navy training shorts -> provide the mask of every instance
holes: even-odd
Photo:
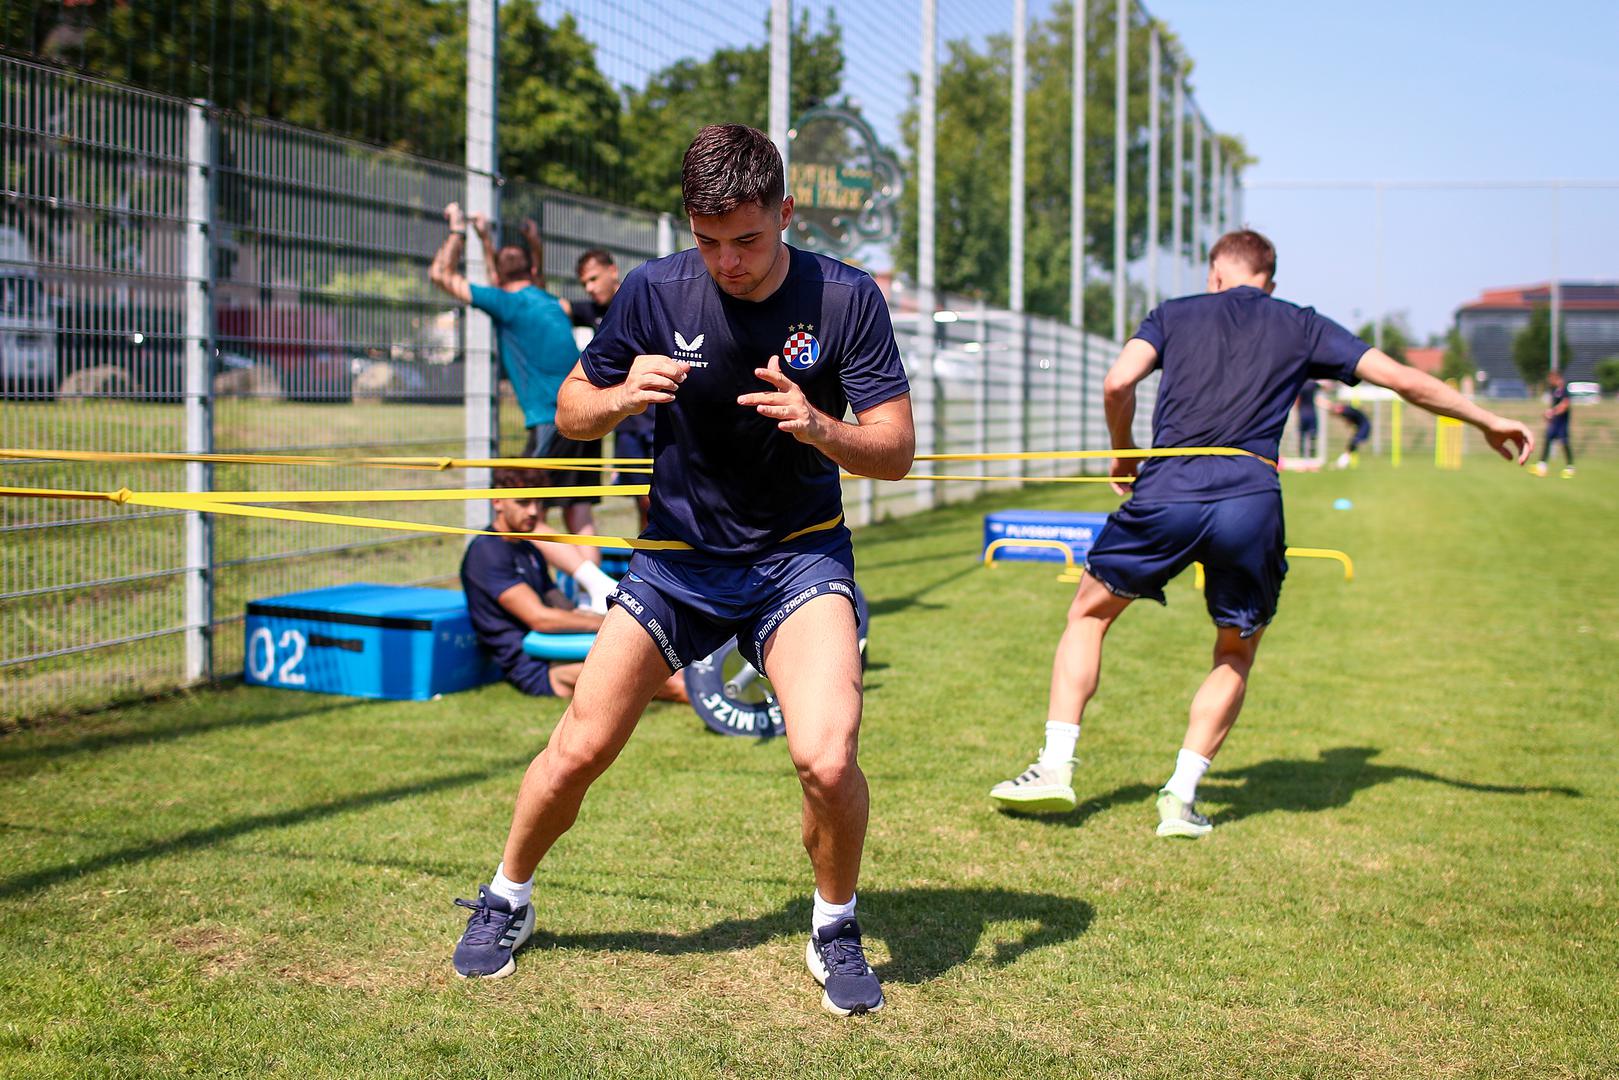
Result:
[[[621,427],[615,433],[615,442],[613,456],[619,458],[649,458],[653,457],[651,432],[630,431]],[[615,475],[615,483],[620,485],[633,484],[645,484],[650,482],[650,475],[646,473],[618,471]]]
[[[1126,503],[1111,515],[1088,554],[1086,570],[1114,594],[1131,599],[1148,598],[1165,604],[1164,585],[1196,561],[1205,565],[1205,606],[1217,626],[1238,628],[1244,637],[1250,637],[1273,619],[1287,568],[1281,493],[1263,492],[1210,502]]]
[[[608,600],[633,616],[657,644],[672,672],[710,655],[734,635],[740,651],[759,671],[764,672],[763,647],[777,627],[802,604],[820,595],[841,594],[854,606],[854,572],[852,547],[845,533],[840,543],[826,551],[769,553],[750,565],[706,565],[660,558],[656,552],[637,552]]]
[[[584,441],[574,440],[560,434],[553,424],[541,424],[528,429],[528,436],[521,457],[599,459],[602,455],[602,439]],[[534,482],[534,486],[600,486],[606,483],[603,472],[598,471],[547,470],[536,474],[545,478]],[[600,497],[576,495],[542,499],[543,508],[564,507],[579,504],[600,504]]]

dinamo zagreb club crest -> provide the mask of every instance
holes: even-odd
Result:
[[[820,356],[821,348],[819,341],[810,332],[810,327],[806,325],[794,326],[782,349],[782,360],[787,366],[796,370],[808,370],[816,364]]]

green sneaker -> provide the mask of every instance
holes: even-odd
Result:
[[[1078,803],[1071,782],[1077,760],[1071,759],[1058,765],[1050,766],[1035,762],[1016,778],[995,785],[989,795],[1005,809],[1023,812],[1060,812],[1073,810]]]
[[[1174,837],[1199,838],[1211,832],[1213,827],[1208,818],[1196,812],[1193,804],[1184,802],[1165,788],[1159,792],[1156,805],[1161,820],[1156,830],[1158,837]]]

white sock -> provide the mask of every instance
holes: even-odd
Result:
[[[854,893],[846,904],[835,904],[825,900],[816,889],[813,898],[812,923],[812,933],[841,920],[854,915],[857,897]]]
[[[1188,749],[1182,748],[1178,753],[1175,771],[1163,788],[1188,805],[1195,802],[1197,788],[1199,783],[1211,764],[1210,760]]]
[[[587,561],[583,563],[575,570],[573,575],[580,588],[589,599],[589,604],[581,605],[599,613],[605,613],[607,606],[607,598],[618,583],[603,571],[596,563]]]
[[[533,886],[532,875],[526,882],[520,883],[511,880],[505,876],[502,862],[489,886],[489,892],[506,900],[514,911],[529,904],[532,896]]]
[[[1054,766],[1064,764],[1073,758],[1080,729],[1079,725],[1062,722],[1048,721],[1045,726],[1045,743],[1038,760],[1041,765]]]

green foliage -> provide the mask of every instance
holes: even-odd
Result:
[[[680,172],[682,154],[699,128],[712,123],[741,123],[764,129],[768,122],[769,88],[769,50],[763,45],[719,49],[706,59],[682,59],[652,76],[643,90],[629,92],[623,123],[626,172],[624,199],[650,211],[678,213],[681,207]],[[808,11],[804,11],[790,31],[790,60],[793,73],[790,115],[795,116],[816,105],[832,103],[841,85],[843,69],[842,27],[831,17],[823,31],[811,33]]]
[[[1551,339],[1551,315],[1549,305],[1538,305],[1532,310],[1529,322],[1513,337],[1512,352],[1514,363],[1527,385],[1534,386],[1543,384],[1550,369]],[[1558,328],[1561,361],[1565,367],[1573,357],[1566,333],[1566,327],[1560,323]]]
[[[1619,394],[1619,355],[1608,357],[1598,362],[1595,366],[1595,377],[1600,386],[1602,394],[1613,395]]]
[[[535,0],[509,0],[500,8],[499,115],[500,170],[506,175],[582,194],[611,199],[617,195],[625,154],[620,133],[620,100],[616,91],[595,65],[595,46],[583,38],[572,15],[563,15],[553,28],[541,19]]]
[[[1387,355],[1403,364],[1409,364],[1408,351],[1413,342],[1413,337],[1403,318],[1399,316],[1390,316],[1382,319],[1382,349]],[[1355,332],[1364,342],[1375,343],[1377,326],[1371,321],[1367,321]]]
[[[936,153],[937,167],[936,279],[940,290],[1007,302],[1009,260],[1011,40],[1007,35],[992,35],[981,50],[969,41],[947,42],[938,73]],[[1027,106],[1025,299],[1029,311],[1066,318],[1069,302],[1073,6],[1059,2],[1048,20],[1034,20],[1028,34],[1029,96]],[[1085,185],[1085,242],[1088,263],[1093,273],[1110,273],[1114,262],[1114,53],[1116,4],[1088,0]],[[1127,121],[1130,127],[1127,211],[1127,258],[1140,259],[1148,246],[1147,195],[1149,81],[1147,24],[1131,27]],[[1165,245],[1172,234],[1173,126],[1168,120],[1172,86],[1166,64],[1160,146],[1162,197],[1156,235]],[[915,275],[918,195],[912,183],[904,195],[896,261],[900,271]],[[1222,155],[1240,171],[1253,160],[1239,139],[1220,135]],[[902,121],[905,142],[914,162],[919,121],[914,104]],[[1086,327],[1100,333],[1111,333],[1111,308],[1104,308],[1095,322],[1087,301]],[[1206,208],[1213,203],[1207,176],[1201,195]],[[1175,36],[1160,26],[1172,54]],[[1180,174],[1189,186],[1189,166]]]
[[[1453,327],[1445,338],[1440,377],[1460,384],[1461,380],[1474,376],[1476,369],[1468,343],[1457,328]]]

